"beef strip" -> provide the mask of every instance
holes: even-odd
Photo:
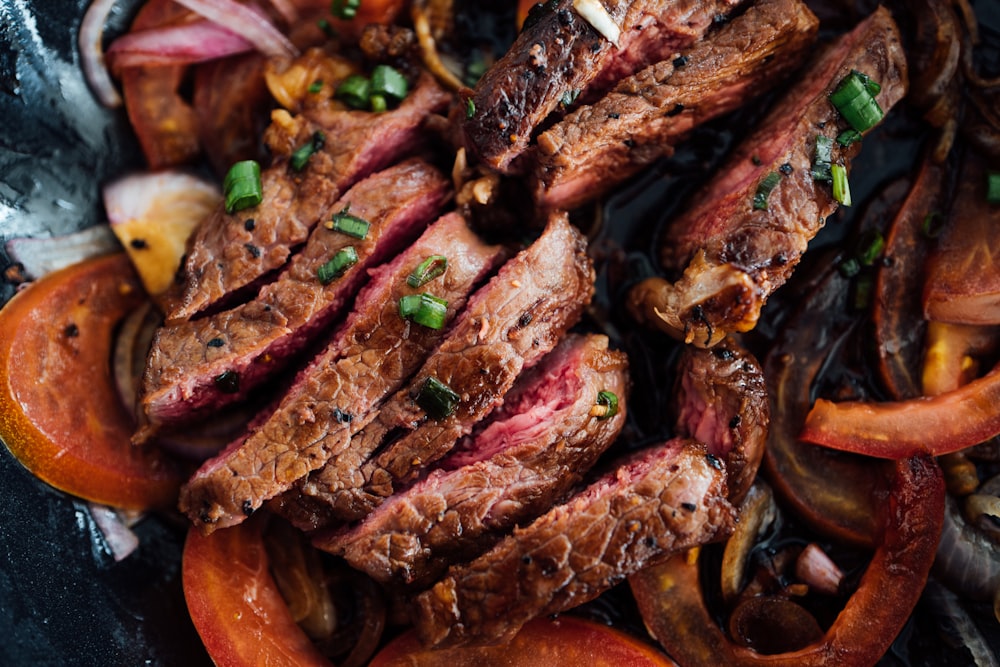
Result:
[[[560,612],[589,600],[645,566],[659,562],[673,552],[724,538],[732,531],[736,512],[726,499],[724,465],[706,453],[703,446],[692,441],[677,439],[646,450],[569,500],[525,526],[470,563],[453,567],[434,587],[416,597],[412,617],[420,637],[427,645],[442,646],[508,641],[530,618]]]
[[[413,90],[397,109],[379,115],[365,111],[323,109],[294,118],[282,110],[274,112],[267,139],[276,157],[274,164],[261,173],[263,200],[259,205],[229,214],[225,210],[224,203],[201,223],[192,236],[182,275],[184,282],[181,299],[167,320],[187,319],[215,305],[232,300],[237,292],[251,288],[268,274],[282,267],[295,247],[305,242],[311,230],[324,216],[340,194],[359,180],[403,157],[422,141],[422,128],[427,116],[445,108],[450,98],[428,75],[424,75]],[[287,164],[291,151],[311,140],[316,132],[322,132],[327,139],[299,173]]]
[[[770,113],[767,119],[736,149],[716,178],[695,197],[696,204],[670,223],[662,247],[662,260],[677,282],[657,277],[647,279],[632,289],[628,302],[635,317],[702,347],[712,346],[729,332],[750,330],[756,323],[763,303],[792,273],[808,243],[837,207],[829,183],[813,180],[812,169],[817,135],[824,135],[834,142],[833,162],[847,166],[859,149],[859,142],[843,149],[835,140],[847,126],[827,96],[852,69],[868,75],[882,86],[876,98],[882,109],[888,111],[906,92],[906,62],[897,28],[886,8],[881,8],[824,52],[800,77],[800,82]],[[766,200],[766,209],[754,208],[754,199],[760,185],[771,173],[777,175],[778,182]]]
[[[764,452],[770,420],[770,407],[762,369],[754,357],[730,337],[709,350],[686,346],[678,362],[673,404],[676,415],[676,432],[705,444],[709,453],[725,461],[730,501],[737,507],[754,480]]]
[[[510,528],[547,510],[577,484],[617,436],[624,423],[627,386],[627,359],[623,353],[609,351],[606,336],[571,336],[567,338],[538,366],[522,376],[489,423],[475,433],[424,480],[389,499],[359,525],[346,531],[339,530],[314,538],[314,545],[340,556],[381,583],[397,582],[417,586],[428,585],[442,575],[449,563],[467,560],[483,552]],[[618,413],[606,418],[593,413],[600,391],[612,391],[619,399]]]
[[[381,400],[399,387],[418,369],[428,353],[440,343],[446,331],[420,326],[399,316],[398,301],[405,295],[428,292],[447,300],[447,321],[451,322],[473,289],[502,260],[504,253],[500,247],[485,245],[457,214],[449,214],[432,225],[414,244],[388,264],[374,270],[370,283],[356,296],[354,311],[334,334],[328,347],[298,374],[293,385],[273,413],[238,447],[229,448],[203,466],[181,490],[180,509],[206,531],[239,523],[265,501],[287,490],[291,485],[345,449],[352,435],[369,421]],[[443,254],[449,259],[445,274],[418,288],[408,286],[406,277],[429,255]]]
[[[803,53],[814,42],[819,22],[802,0],[762,0],[677,58],[664,60],[620,81],[615,88],[593,105],[583,106],[538,136],[536,148],[531,151],[535,162],[533,176],[536,201],[545,208],[571,208],[598,197],[657,159],[673,153],[673,146],[697,125],[733,110],[782,82],[787,74],[801,65]]]
[[[451,194],[450,183],[437,169],[415,158],[364,179],[350,189],[331,209],[334,213],[349,209],[350,214],[371,223],[367,235],[362,240],[318,225],[303,250],[295,256],[276,281],[265,286],[254,301],[211,316],[168,324],[158,331],[148,358],[139,402],[146,422],[135,439],[142,440],[155,433],[161,424],[188,421],[217,408],[244,399],[250,390],[282,369],[285,362],[323,332],[350,303],[367,276],[368,267],[380,264],[410,242],[437,216]],[[318,279],[318,269],[340,251],[350,248],[356,252],[359,261],[336,280],[325,284]]]
[[[536,8],[511,48],[480,80],[470,99],[470,115],[463,127],[467,148],[494,169],[511,172],[512,162],[528,145],[536,128],[562,105],[565,109],[577,95],[595,95],[627,76],[654,62],[662,60],[700,39],[715,21],[724,17],[743,0],[671,0],[664,2],[649,0],[606,0],[602,3],[621,31],[617,47],[599,33],[573,7],[573,0],[552,0]]]
[[[475,294],[448,337],[423,366],[410,383],[385,403],[378,416],[352,443],[351,459],[335,461],[303,486],[303,493],[324,501],[330,508],[327,513],[342,519],[356,520],[368,514],[403,484],[412,480],[425,466],[441,458],[488,413],[500,404],[522,370],[531,367],[556,346],[567,330],[576,323],[593,295],[594,272],[586,251],[586,240],[567,220],[565,213],[553,215],[542,236],[502,267],[496,276]],[[443,419],[431,419],[416,400],[427,378],[433,377],[450,387],[461,398],[454,412]],[[365,461],[387,436],[395,436],[376,457]]]

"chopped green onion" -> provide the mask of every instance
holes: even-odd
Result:
[[[321,149],[325,143],[325,134],[320,131],[316,131],[309,142],[300,147],[293,152],[290,158],[289,164],[294,171],[301,171],[305,166],[310,158],[316,151]]]
[[[852,206],[851,196],[846,167],[834,163],[831,167],[833,194],[834,199],[844,206]]]
[[[383,95],[373,94],[370,98],[370,110],[376,113],[383,113],[388,109],[388,105],[384,96]]]
[[[935,211],[925,215],[921,225],[921,233],[925,238],[932,239],[937,238],[940,234],[944,226],[945,220],[940,212]]]
[[[843,78],[838,86],[829,97],[830,101],[852,128],[860,133],[868,130],[880,122],[884,115],[874,96],[881,87],[869,77],[857,71],[853,71]]]
[[[560,104],[565,108],[572,106],[579,97],[582,91],[578,89],[572,89],[564,92],[560,98]]]
[[[327,19],[319,19],[316,23],[317,26],[327,37],[332,38],[336,37],[336,32]]]
[[[987,202],[993,204],[1000,204],[1000,172],[988,172],[987,179]]]
[[[595,409],[591,411],[591,415],[596,417],[601,420],[612,418],[618,413],[619,405],[618,397],[615,393],[607,391],[598,392]]]
[[[362,218],[349,214],[349,205],[344,207],[340,212],[333,215],[332,219],[324,224],[326,228],[343,233],[358,239],[365,239],[370,229],[370,223]]]
[[[354,109],[365,109],[369,107],[369,101],[371,90],[371,86],[370,82],[366,77],[359,75],[351,75],[344,80],[337,88],[335,92],[335,97]]]
[[[839,273],[845,278],[851,278],[860,273],[861,266],[857,259],[853,257],[843,260],[838,266]]]
[[[844,147],[847,147],[862,140],[862,136],[861,133],[853,129],[849,129],[839,134],[837,138],[837,143]]]
[[[355,18],[358,10],[360,8],[361,0],[332,0],[331,7],[331,13],[336,17],[341,19],[348,20]]]
[[[405,319],[410,319],[416,323],[429,328],[438,330],[443,328],[447,317],[447,300],[425,293],[417,295],[408,295],[399,299],[398,308],[400,316]]]
[[[229,170],[224,178],[223,185],[226,212],[231,213],[258,205],[262,200],[262,188],[259,163],[254,160],[246,160],[235,163]]]
[[[411,287],[415,288],[420,287],[443,274],[446,270],[447,266],[447,257],[440,255],[431,255],[420,263],[407,278],[407,284]]]
[[[322,285],[326,285],[343,275],[348,269],[358,263],[359,259],[356,251],[352,246],[348,246],[335,253],[332,258],[318,268],[317,272],[317,276]]]
[[[757,210],[767,210],[768,206],[768,199],[771,193],[781,180],[780,174],[776,172],[770,172],[758,185],[756,192],[753,199],[753,208]]]
[[[376,66],[372,72],[371,79],[371,96],[380,95],[387,99],[391,99],[398,102],[404,99],[408,92],[408,84],[406,78],[397,70],[385,64]]]
[[[883,253],[886,244],[884,236],[876,230],[874,230],[863,237],[860,243],[859,258],[860,262],[866,266],[872,266],[875,262]]]
[[[476,106],[474,101],[472,98],[468,98],[466,104],[466,118],[470,119],[474,117],[476,112]]]
[[[830,169],[832,161],[832,151],[833,141],[828,137],[824,135],[816,135],[816,141],[815,152],[812,172],[812,176],[815,181],[821,181],[830,182],[832,178]]]
[[[424,382],[415,400],[418,406],[422,408],[431,418],[441,420],[454,413],[460,401],[460,396],[447,385],[433,376],[429,376]]]

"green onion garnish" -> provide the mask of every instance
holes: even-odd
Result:
[[[420,263],[407,278],[407,284],[411,287],[415,288],[420,287],[443,274],[447,268],[447,257],[440,255],[431,255]]]
[[[595,408],[591,411],[591,415],[596,417],[601,420],[608,419],[615,416],[618,412],[619,404],[618,398],[615,393],[607,391],[598,392]]]
[[[329,260],[317,269],[317,276],[322,285],[326,285],[343,275],[348,269],[356,264],[359,259],[356,251],[351,245],[340,250]]]
[[[325,134],[320,131],[316,131],[308,142],[297,149],[292,153],[289,163],[292,169],[297,172],[303,169],[312,155],[317,151],[321,149],[325,143]]]
[[[349,205],[346,205],[340,212],[333,215],[331,220],[323,224],[326,228],[343,233],[358,239],[365,239],[370,229],[370,223],[362,218],[349,214]]]
[[[993,204],[1000,204],[1000,172],[988,172],[987,177],[987,202]]]
[[[848,147],[854,143],[861,141],[862,137],[861,133],[856,130],[850,129],[839,134],[837,138],[837,143],[844,147]]]
[[[925,238],[932,239],[937,238],[940,234],[944,226],[945,220],[940,212],[934,211],[925,215],[921,225],[921,233]]]
[[[379,65],[374,68],[371,77],[371,96],[379,95],[397,102],[403,100],[406,96],[408,92],[408,84],[406,78],[397,70],[387,65]]]
[[[443,328],[447,317],[447,300],[425,293],[417,295],[407,295],[399,299],[398,308],[400,316],[405,319],[410,319],[416,323],[429,328],[439,330]]]
[[[753,208],[757,210],[766,210],[768,207],[768,199],[771,193],[781,180],[781,175],[777,172],[770,172],[758,185],[756,192],[753,199]]]
[[[336,17],[341,19],[348,20],[355,18],[358,10],[360,8],[361,0],[332,0],[331,7],[331,13]]]
[[[875,262],[883,253],[886,244],[884,236],[876,230],[874,230],[863,237],[859,245],[860,249],[858,254],[860,262],[866,266],[872,266]]]
[[[245,160],[234,164],[229,170],[224,178],[223,185],[226,212],[231,213],[258,205],[262,200],[262,188],[259,163],[254,160]]]
[[[844,206],[852,206],[851,194],[848,181],[846,167],[834,163],[831,167],[833,194],[834,199]]]
[[[841,80],[834,92],[830,94],[829,99],[852,128],[860,133],[868,130],[880,122],[884,115],[874,96],[881,87],[869,77],[857,71],[852,71]]]
[[[839,273],[845,278],[851,278],[855,276],[860,272],[861,268],[860,264],[856,258],[850,257],[839,263],[838,268]]]
[[[318,93],[322,90],[323,86],[323,80],[317,79],[310,84],[308,88],[308,92],[313,94]]]
[[[367,109],[369,106],[369,99],[371,91],[370,81],[366,77],[359,75],[351,75],[344,80],[337,88],[335,92],[335,97],[339,99],[349,106],[356,109]]]
[[[472,98],[468,98],[466,104],[466,118],[469,119],[473,118],[475,116],[476,108],[475,102]]]
[[[369,101],[371,111],[378,113],[383,113],[388,109],[388,105],[386,99],[383,95],[372,94]]]
[[[832,180],[830,168],[832,161],[832,151],[833,141],[828,137],[824,135],[816,135],[816,142],[814,160],[812,170],[812,176],[815,181],[823,181],[828,182]]]
[[[460,401],[460,396],[447,385],[433,376],[429,376],[424,382],[415,400],[418,406],[422,408],[431,418],[441,420],[454,413]]]

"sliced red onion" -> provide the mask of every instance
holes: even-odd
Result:
[[[208,19],[189,23],[128,33],[115,41],[108,50],[108,57],[115,68],[146,65],[178,65],[207,61],[253,50],[254,44]]]
[[[130,525],[135,525],[135,517],[127,517],[114,508],[94,503],[89,503],[88,508],[92,517],[115,561],[121,561],[133,552],[139,545],[138,536],[130,529]]]
[[[78,34],[78,45],[83,73],[94,94],[103,105],[110,108],[119,107],[122,103],[122,99],[114,85],[106,66],[102,44],[104,27],[108,16],[116,0],[93,0],[84,15]]]
[[[120,243],[107,225],[98,225],[75,233],[55,237],[41,238],[20,237],[8,240],[5,247],[10,258],[24,267],[25,276],[30,279],[37,279],[51,272],[90,258],[110,253],[120,249]]]
[[[810,543],[802,552],[796,562],[796,575],[798,579],[809,585],[812,590],[829,595],[837,595],[840,591],[841,583],[844,577],[844,573],[822,549],[816,543]]]
[[[294,57],[299,53],[292,43],[261,13],[250,6],[238,3],[234,0],[176,0],[177,3],[183,6],[252,43],[256,49],[270,57]]]

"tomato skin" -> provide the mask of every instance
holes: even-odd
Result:
[[[410,631],[397,638],[376,655],[369,667],[456,667],[460,665],[475,665],[479,667],[554,667],[566,665],[585,665],[589,667],[664,667],[675,664],[659,651],[622,632],[600,624],[571,616],[562,616],[555,619],[538,618],[526,624],[508,645],[430,650],[422,647],[415,633]]]
[[[139,281],[124,253],[86,261],[41,278],[16,295],[0,312],[0,437],[14,456],[36,476],[58,489],[95,502],[130,509],[171,506],[175,501],[181,479],[177,470],[158,450],[134,448],[129,441],[134,428],[133,418],[122,408],[110,367],[112,340],[117,323],[146,299]]]
[[[193,527],[189,530],[185,544],[182,563],[182,580],[185,597],[192,620],[216,667],[245,667],[249,665],[330,667],[330,663],[315,647],[301,628],[294,622],[269,570],[269,561],[263,538],[264,515],[259,515],[239,525],[207,535]]]

